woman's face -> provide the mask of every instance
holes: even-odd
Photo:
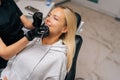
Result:
[[[45,24],[49,27],[50,33],[50,34],[54,35],[58,35],[59,37],[62,33],[66,33],[67,32],[67,28],[65,24],[65,17],[63,9],[59,8],[56,8],[54,9],[49,13],[47,19],[46,17]]]

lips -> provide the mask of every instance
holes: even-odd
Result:
[[[46,26],[50,27],[51,26],[45,23]]]

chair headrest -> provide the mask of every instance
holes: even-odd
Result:
[[[75,13],[77,20],[77,28],[78,28],[81,22],[81,17],[79,13],[75,12]]]

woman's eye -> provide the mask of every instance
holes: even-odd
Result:
[[[47,15],[48,18],[50,15]]]
[[[54,19],[58,21],[58,18],[54,17]]]
[[[50,14],[48,14],[47,17],[50,17]]]

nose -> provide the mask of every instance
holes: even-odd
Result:
[[[45,19],[45,23],[49,23],[50,21],[50,17],[48,17]]]

